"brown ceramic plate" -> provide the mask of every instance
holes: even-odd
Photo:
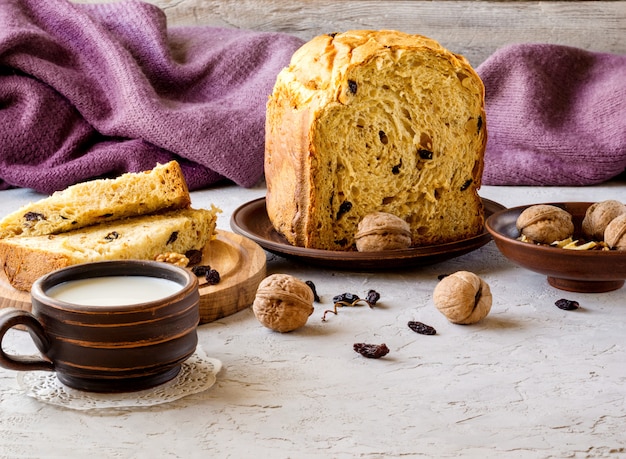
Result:
[[[234,232],[250,238],[268,251],[285,257],[297,259],[318,266],[340,269],[365,270],[378,270],[392,268],[399,268],[433,264],[468,253],[486,244],[491,240],[491,236],[486,230],[478,236],[451,243],[400,250],[381,252],[332,251],[297,247],[290,244],[278,233],[274,230],[266,211],[265,198],[259,198],[243,205],[236,209],[231,218],[230,225]],[[482,199],[487,216],[504,209],[502,205],[486,199]]]
[[[516,227],[516,221],[521,212],[531,205],[527,205],[499,211],[487,218],[486,226],[501,253],[516,264],[535,272],[546,275],[549,284],[562,290],[591,293],[605,292],[621,288],[626,278],[626,251],[577,251],[533,244],[517,240],[519,233]],[[586,210],[593,203],[587,202],[548,203],[562,208],[572,214],[576,230],[580,231],[581,226]],[[575,239],[580,234],[575,233]]]

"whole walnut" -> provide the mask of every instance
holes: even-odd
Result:
[[[358,252],[371,252],[404,249],[410,247],[412,241],[410,227],[408,223],[399,217],[390,213],[380,212],[375,212],[367,215],[359,222],[355,239]]]
[[[597,202],[589,206],[585,214],[582,224],[582,230],[584,235],[591,240],[600,241],[604,240],[604,236],[605,230],[608,224],[619,215],[626,213],[626,205],[616,200],[604,200],[606,201]]]
[[[563,209],[552,205],[541,204],[531,206],[525,209],[519,216],[516,222],[517,229],[525,236],[529,239],[538,243],[548,244],[566,239],[572,236],[574,232],[574,226],[571,214]]]
[[[612,220],[606,227],[604,235],[604,241],[611,249],[622,250],[626,250],[626,214],[621,214]]]
[[[257,320],[266,327],[282,333],[295,330],[305,325],[309,317],[314,311],[313,303],[314,299],[314,294],[311,288],[304,282],[290,275],[284,274],[273,274],[262,280],[258,287],[252,308]]]
[[[471,272],[465,271],[459,271],[443,278],[434,289],[433,298],[434,303],[438,310],[451,322],[457,324],[472,324],[478,322],[488,315],[491,309],[492,303],[492,296],[489,285],[477,275]]]

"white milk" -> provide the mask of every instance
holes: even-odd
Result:
[[[54,286],[46,291],[48,296],[66,302],[79,305],[116,306],[136,304],[157,300],[173,294],[184,288],[181,284],[167,279],[145,276],[106,276],[68,281]]]

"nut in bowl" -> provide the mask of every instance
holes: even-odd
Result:
[[[562,290],[578,292],[595,293],[611,291],[622,287],[626,278],[626,250],[573,250],[556,247],[545,244],[537,244],[520,240],[520,232],[516,224],[521,212],[532,206],[526,205],[498,211],[487,218],[486,226],[500,252],[507,258],[518,265],[538,273],[546,275],[549,285]],[[574,225],[573,239],[582,238],[582,223],[588,208],[594,203],[588,202],[564,202],[548,204],[560,208],[571,214]]]
[[[72,266],[55,271],[38,279],[31,289],[32,313],[14,307],[0,311],[0,343],[9,329],[19,325],[28,329],[42,357],[37,359],[9,355],[0,350],[0,366],[17,371],[55,371],[59,380],[66,385],[75,389],[97,392],[126,392],[146,389],[169,381],[177,375],[183,362],[194,353],[197,345],[197,326],[199,322],[199,303],[198,282],[195,275],[185,269],[169,264],[150,261],[127,260],[88,263]]]

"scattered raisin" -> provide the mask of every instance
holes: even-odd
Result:
[[[185,253],[185,255],[189,260],[189,264],[192,265],[198,265],[202,260],[202,251],[194,249],[191,249]]]
[[[348,305],[353,305],[361,299],[358,295],[351,293],[343,293],[341,294],[333,297],[333,303],[338,303]]]
[[[446,277],[450,275],[446,273],[445,273],[443,274],[438,275],[438,277],[437,277],[439,281],[440,281]]]
[[[461,186],[460,191],[463,191],[467,189],[472,184],[473,180],[474,179],[469,179]]]
[[[389,348],[383,343],[379,345],[375,344],[355,343],[352,348],[358,353],[367,358],[372,358],[377,359],[383,357],[389,353]]]
[[[212,268],[208,265],[196,265],[191,268],[192,273],[198,277],[202,276],[206,276],[211,269]]]
[[[353,80],[348,80],[348,88],[350,93],[354,95],[356,95],[358,86],[357,87],[357,83]]]
[[[351,202],[346,200],[347,201],[342,202],[340,206],[336,216],[336,220],[339,220],[345,213],[349,212],[352,208],[352,204]]]
[[[46,220],[46,218],[43,214],[34,212],[28,212],[24,214],[24,219],[29,222],[36,221]]]
[[[372,289],[368,291],[365,301],[367,302],[370,307],[375,306],[378,301],[380,298],[380,294],[376,291]]]
[[[398,175],[402,166],[402,160],[401,158],[399,164],[396,165],[392,167],[392,174],[394,175]]]
[[[312,281],[308,280],[304,282],[311,288],[311,289],[313,293],[315,302],[320,302],[320,298],[317,293],[315,284]]]
[[[379,138],[381,142],[383,145],[387,145],[389,141],[387,136],[385,132],[382,130],[380,130],[379,133]]]
[[[221,279],[220,280],[220,275],[218,271],[214,269],[210,269],[206,274],[205,278],[206,278],[208,284],[211,285],[215,285],[219,283]]]
[[[559,309],[566,310],[575,310],[579,308],[580,306],[578,302],[576,301],[565,299],[560,299],[555,302],[555,304]]]
[[[428,335],[435,335],[436,333],[436,329],[431,326],[430,326],[418,321],[409,321],[407,325],[410,329],[419,334]]]
[[[425,149],[420,149],[419,148],[418,153],[421,159],[427,160],[431,160],[433,157],[433,152],[429,150]]]
[[[103,238],[108,241],[110,241],[109,242],[119,238],[119,233],[115,231],[113,231],[109,233]]]
[[[166,245],[168,245],[173,243],[177,240],[178,234],[178,233],[179,232],[176,231],[172,232],[166,243]]]

